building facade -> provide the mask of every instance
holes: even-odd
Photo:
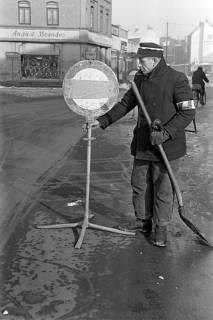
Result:
[[[128,31],[124,29],[119,25],[116,25],[112,24],[112,41],[111,62],[111,67],[115,73],[117,77],[119,82],[125,82],[126,80],[127,67],[126,62],[127,55],[128,41]]]
[[[161,37],[160,40],[160,44],[164,49],[164,57],[168,65],[169,65],[178,71],[184,72],[184,73],[188,74],[189,72],[189,44],[186,38],[181,40],[177,39],[174,39],[170,37]]]
[[[110,65],[111,61],[111,48],[112,44],[111,31],[111,25],[112,5],[111,0],[59,0],[55,1],[43,0],[0,0],[1,7],[0,20],[0,82],[21,84],[31,82],[61,83],[67,70],[78,61],[88,59],[96,59],[104,62]]]
[[[190,48],[190,60],[191,70],[193,71],[199,65],[205,65],[206,70],[208,68],[211,73],[213,72],[213,25],[207,21],[206,21],[199,23],[198,27],[193,30],[188,37],[189,38]]]

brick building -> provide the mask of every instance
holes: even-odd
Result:
[[[112,40],[111,35],[111,26],[112,0],[59,0],[55,1],[43,0],[0,0],[1,9],[0,18],[0,82],[4,84],[13,82],[17,85],[33,83],[41,83],[45,84],[56,83],[60,84],[70,66],[81,60],[88,59],[98,59],[110,65]]]

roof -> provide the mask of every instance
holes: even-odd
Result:
[[[160,37],[156,34],[152,28],[148,26],[147,28],[143,29],[138,29],[130,30],[128,33],[128,40],[132,40],[137,39],[141,42],[153,42],[159,44],[160,44]]]

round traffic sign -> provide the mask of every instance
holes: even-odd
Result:
[[[85,60],[77,63],[70,68],[66,74],[64,78],[63,85],[63,92],[64,98],[69,108],[73,111],[87,118],[95,118],[105,113],[110,110],[117,100],[118,95],[119,91],[119,87],[117,79],[114,73],[111,68],[104,63],[100,61],[96,60]]]

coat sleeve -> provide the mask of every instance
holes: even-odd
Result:
[[[208,83],[209,81],[205,73],[203,71],[202,76],[203,80]]]
[[[129,112],[136,106],[137,102],[135,95],[131,87],[124,95],[120,102],[116,103],[107,113],[97,118],[97,119],[100,123],[102,128],[104,129],[124,116]],[[134,82],[135,80],[137,86],[139,86],[139,80],[137,76],[135,76]]]
[[[171,138],[172,139],[176,138],[179,134],[182,131],[187,127],[194,118],[195,116],[195,108],[193,100],[192,91],[189,85],[188,79],[187,78],[184,73],[179,73],[179,74],[175,82],[174,92],[173,97],[174,103],[176,106],[177,111],[175,115],[164,125],[164,127],[169,134]]]

